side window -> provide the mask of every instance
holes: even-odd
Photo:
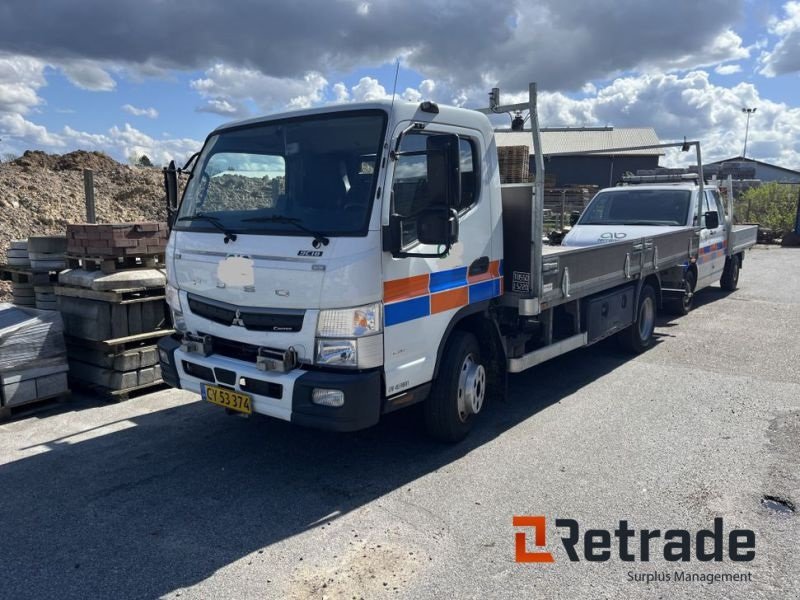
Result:
[[[716,210],[716,206],[711,198],[711,194],[709,191],[705,191],[704,194],[702,211],[703,215],[701,219],[701,227],[706,228],[705,217],[705,213],[710,212],[708,211]],[[715,208],[710,208],[712,206]]]
[[[402,247],[407,247],[417,240],[416,222],[412,217],[421,211],[435,205],[436,201],[429,192],[429,181],[427,147],[426,140],[428,134],[411,132],[404,136],[399,149],[401,153],[395,167],[393,189],[393,212],[409,218],[403,221],[401,241]],[[461,186],[461,195],[455,208],[460,215],[470,209],[478,201],[480,169],[478,167],[478,155],[476,142],[462,136],[459,140],[459,151]]]
[[[412,217],[424,209],[430,206],[431,200],[428,190],[428,163],[426,153],[426,134],[410,133],[403,137],[399,151],[405,153],[399,157],[395,166],[393,188],[393,212],[405,217]],[[410,245],[417,239],[416,221],[410,218],[403,221],[403,227],[401,241],[403,247]]]
[[[460,137],[459,142],[461,185],[461,194],[459,204],[456,208],[459,213],[465,212],[477,202],[479,192],[480,170],[478,166],[477,153],[477,148],[475,142],[468,138]]]
[[[713,191],[712,194],[716,205],[716,209],[719,215],[719,220],[721,224],[724,224],[726,220],[726,215],[723,201],[718,191]]]

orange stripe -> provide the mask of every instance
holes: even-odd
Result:
[[[415,297],[427,294],[429,290],[429,274],[424,274],[402,279],[398,279],[384,282],[384,302],[392,302]]]
[[[465,306],[468,302],[468,287],[462,287],[445,291],[431,295],[431,314],[433,314]]]
[[[499,260],[495,260],[490,263],[489,271],[494,278],[499,277],[500,277],[500,262]]]

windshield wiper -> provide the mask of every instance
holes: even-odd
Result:
[[[283,215],[270,215],[272,216],[255,217],[242,219],[243,222],[271,222],[285,224],[290,224],[307,233],[314,238],[314,247],[317,248],[321,245],[326,246],[329,244],[329,239],[322,234],[314,231],[302,225],[301,219],[294,217],[290,217]]]
[[[224,234],[224,243],[237,240],[237,234],[234,232],[226,228],[217,217],[200,213],[194,215],[181,217],[176,220],[180,221],[202,220],[211,224]]]

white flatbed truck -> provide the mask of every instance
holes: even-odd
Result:
[[[503,396],[508,372],[519,372],[554,357],[614,335],[636,353],[651,346],[656,313],[662,301],[662,282],[698,256],[699,228],[689,227],[587,248],[547,247],[542,242],[543,162],[536,184],[500,185],[494,133],[489,119],[479,111],[424,103],[378,102],[304,110],[225,125],[210,134],[195,161],[180,204],[177,200],[178,171],[173,165],[164,172],[173,229],[167,247],[168,299],[176,334],[158,342],[163,380],[238,414],[258,413],[317,428],[350,432],[374,425],[385,414],[422,401],[427,430],[438,439],[456,442],[468,433],[488,396]],[[529,102],[513,106],[493,106],[483,112],[530,109],[535,147],[540,150],[535,87],[532,83]]]

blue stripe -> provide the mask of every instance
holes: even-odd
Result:
[[[504,274],[504,261],[502,258],[499,262],[499,270],[498,268],[499,275],[501,278]]]
[[[470,285],[469,288],[469,302],[472,303],[490,299],[500,294],[500,279],[494,279]]]
[[[459,287],[466,285],[467,267],[460,267],[458,268],[440,272],[430,273],[429,289],[431,293],[442,291]]]
[[[395,303],[385,305],[384,310],[385,325],[390,326],[423,317],[430,315],[430,296],[427,295]]]

